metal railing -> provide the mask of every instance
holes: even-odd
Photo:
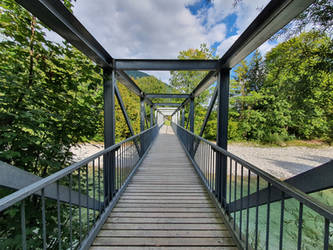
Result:
[[[173,130],[177,135],[201,179],[218,206],[229,227],[233,232],[233,236],[241,248],[250,249],[333,249],[333,235],[332,231],[333,221],[333,209],[292,186],[279,180],[266,172],[243,160],[212,143],[196,135],[176,124],[172,123]]]
[[[151,146],[161,126],[155,126],[91,156],[32,184],[0,199],[0,228],[1,232],[0,243],[1,249],[87,249],[92,242],[125,188]],[[111,169],[107,170],[102,168],[108,158],[112,160]],[[14,234],[15,238],[7,238]]]

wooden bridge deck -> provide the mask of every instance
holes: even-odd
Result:
[[[163,126],[153,146],[106,222],[93,243],[91,249],[95,250],[110,249],[237,249],[221,218],[200,181],[178,140],[169,127]]]

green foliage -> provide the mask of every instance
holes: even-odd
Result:
[[[172,86],[178,90],[182,93],[190,93],[198,84],[204,77],[208,72],[202,71],[171,71],[171,75],[170,84]],[[180,51],[178,58],[182,60],[187,59],[212,59],[217,58],[213,56],[214,53],[215,52],[208,48],[206,44],[201,44],[199,49],[189,49],[185,51]],[[202,104],[207,101],[209,94],[209,90],[205,90],[196,100],[196,104]]]
[[[276,36],[284,36],[288,39],[296,35],[300,34],[310,27],[312,30],[316,30],[321,32],[325,32],[331,34],[333,30],[333,5],[331,0],[316,0],[306,9],[298,16],[286,26],[278,32]]]
[[[268,52],[264,62],[256,52],[249,63],[243,61],[236,71],[236,78],[232,81],[230,122],[238,122],[238,126],[242,139],[251,140],[258,140],[262,142],[280,144],[284,141],[292,138],[309,139],[317,138],[332,141],[333,100],[332,61],[332,39],[322,33],[316,32],[308,32],[280,44]]]
[[[101,85],[100,70],[79,52],[67,44],[61,45],[46,40],[42,27],[38,20],[22,8],[11,1],[2,1],[0,25],[1,32],[5,37],[0,43],[0,66],[1,70],[0,79],[0,159],[9,163],[15,165],[40,176],[45,176],[61,168],[70,162],[71,158],[70,148],[77,143],[94,135],[98,124],[92,117],[101,112],[101,95],[96,95]]]
[[[3,0],[0,3],[0,29],[2,36],[0,44],[0,160],[14,165],[42,177],[47,176],[67,166],[72,160],[71,147],[82,141],[93,137],[101,126],[102,108],[102,89],[100,69],[82,54],[68,44],[58,44],[47,40],[41,23],[33,16],[13,1]],[[1,213],[0,219],[0,229],[1,249],[21,249],[20,214],[20,203]],[[39,197],[31,196],[25,200],[26,211],[27,241],[30,249],[41,249],[41,202]],[[46,199],[47,221],[47,240],[54,249],[57,222],[56,203]],[[68,207],[63,206],[62,216],[64,240],[68,239]],[[10,191],[2,189],[1,196],[5,195]],[[70,1],[65,1],[66,5],[70,8]],[[74,222],[73,227],[79,225]],[[65,243],[64,248],[69,247]]]

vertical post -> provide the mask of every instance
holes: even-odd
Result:
[[[194,99],[195,98],[191,97],[190,102],[189,118],[190,126],[190,130],[193,134],[194,132]]]
[[[105,149],[115,144],[115,105],[114,88],[116,79],[115,78],[115,70],[110,71],[104,70],[104,114],[104,141]],[[115,172],[114,165],[114,152],[112,152],[107,154],[107,155],[103,157],[104,165],[103,169],[104,173],[104,180],[105,192],[104,197],[105,195],[105,201],[108,201],[112,199],[112,195],[114,191],[114,176]]]
[[[154,120],[153,109],[153,105],[151,105],[150,108],[150,127],[152,128],[154,124]]]
[[[230,69],[222,69],[218,74],[217,84],[218,90],[218,100],[217,98],[218,109],[217,136],[216,141],[218,146],[226,150],[227,150],[228,117],[229,95],[229,89]],[[218,199],[221,203],[222,207],[226,208],[226,199],[227,177],[227,157],[217,152],[216,167],[216,194]]]
[[[145,129],[145,111],[144,98],[142,97],[140,97],[140,132],[143,132]],[[144,143],[144,135],[140,136],[140,140],[141,148],[140,155],[141,157],[144,153],[145,146]]]
[[[140,97],[140,132],[144,131],[145,127],[145,113],[144,98],[142,97]]]
[[[190,101],[189,118],[190,130],[193,134],[194,132],[194,99],[195,98],[191,97]],[[194,142],[195,144],[194,136],[191,136],[189,148],[190,155],[194,158]]]
[[[158,113],[156,109],[154,112],[155,122],[155,124],[158,124]]]
[[[181,114],[181,126],[184,127],[185,121],[185,110],[183,107]]]

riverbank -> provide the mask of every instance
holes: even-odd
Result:
[[[278,178],[283,179],[289,178],[312,168],[320,165],[333,159],[333,147],[331,146],[314,148],[312,147],[297,146],[279,147],[265,147],[261,146],[259,147],[247,145],[246,143],[229,143],[228,150],[232,153],[260,168]],[[74,156],[74,160],[77,161],[81,160],[103,149],[103,144],[93,143],[86,143],[72,149]]]

